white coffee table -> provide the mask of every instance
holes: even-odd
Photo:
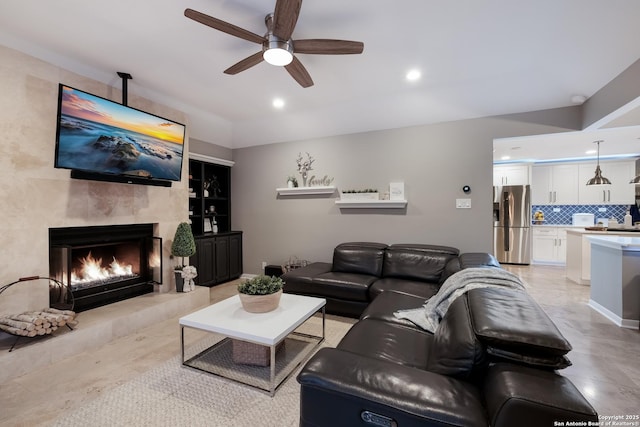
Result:
[[[249,313],[244,310],[237,295],[180,318],[182,365],[190,367],[252,386],[266,392],[273,396],[278,388],[302,362],[306,360],[325,338],[325,299],[291,294],[283,294],[278,309],[267,313]],[[234,363],[229,360],[231,340],[239,340],[270,347],[270,365],[266,367],[248,366]],[[185,328],[191,328],[219,334],[227,337],[185,361]],[[295,354],[296,345],[287,344],[285,352],[290,353],[286,363],[279,363],[276,359],[276,346],[281,342],[294,336],[303,338],[314,345],[298,346],[303,354]],[[322,336],[303,333],[295,330],[320,310],[322,314]]]

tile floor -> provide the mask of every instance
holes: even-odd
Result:
[[[640,415],[640,331],[621,329],[587,306],[589,287],[574,284],[564,277],[564,268],[555,266],[504,266],[509,270],[519,275],[528,283],[530,294],[540,303],[574,347],[568,356],[575,364],[563,371],[592,403],[600,415]],[[106,391],[127,381],[132,377],[179,354],[179,328],[176,317],[114,341],[94,350],[84,352],[68,359],[0,384],[0,426],[28,426],[45,425],[66,411],[71,410],[99,396]],[[211,301],[216,302],[236,293],[235,282],[211,288]]]

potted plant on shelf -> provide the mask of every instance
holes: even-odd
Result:
[[[282,292],[284,282],[279,278],[274,276],[258,275],[238,285],[239,296],[243,307],[247,312],[256,313],[262,313],[274,310],[278,307]]]
[[[171,247],[171,255],[175,257],[180,257],[181,261],[180,265],[176,266],[174,270],[176,281],[176,292],[184,292],[184,286],[183,269],[185,266],[184,258],[193,256],[196,252],[196,247],[195,242],[190,225],[187,222],[183,222],[178,225]],[[192,270],[196,270],[194,266]]]

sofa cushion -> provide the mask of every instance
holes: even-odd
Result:
[[[497,259],[492,254],[480,252],[475,252],[473,253],[464,253],[459,256],[460,266],[461,269],[484,267],[501,267],[501,266]]]
[[[382,273],[382,277],[390,277],[438,283],[440,280],[446,264],[451,259],[457,257],[459,253],[458,249],[445,246],[411,244],[395,244],[388,247],[385,252]]]
[[[527,354],[523,354],[518,352],[514,352],[508,351],[489,345],[485,348],[487,353],[493,361],[500,361],[513,362],[538,368],[554,370],[563,369],[572,365],[572,363],[567,356],[542,356],[538,357]]]
[[[315,262],[304,267],[291,270],[281,275],[281,279],[285,282],[284,291],[286,292],[299,293],[303,293],[307,290],[305,288],[312,283],[316,275],[331,271],[332,267],[330,263],[319,262]]]
[[[437,293],[439,286],[437,283],[424,282],[394,278],[381,278],[383,279],[376,280],[369,289],[369,296],[371,300],[376,299],[382,292],[395,291],[417,296],[425,300]]]
[[[423,332],[425,331],[409,320],[396,318],[393,314],[397,310],[417,308],[421,307],[425,303],[423,298],[408,294],[395,291],[386,291],[380,295],[368,305],[360,317],[360,319],[370,319],[381,320],[386,322],[398,324],[406,327],[410,327]]]
[[[432,338],[431,334],[413,328],[372,319],[365,319],[358,322],[350,329],[337,346],[338,349],[407,366],[425,369],[428,356],[428,351]]]
[[[327,272],[316,276],[310,286],[310,290],[313,295],[320,295],[328,297],[357,301],[369,301],[368,294],[369,287],[378,277],[363,274],[359,274],[336,272]]]
[[[468,291],[468,299],[473,327],[478,337],[486,346],[489,353],[501,359],[506,358],[523,363],[535,362],[534,366],[542,366],[541,360],[552,366],[558,363],[562,365],[564,360],[563,356],[571,350],[571,346],[551,320],[537,303],[525,292],[502,288],[485,288]]]
[[[368,242],[352,242],[348,243],[343,243],[337,246],[334,250],[332,271],[358,274],[362,274],[380,277],[382,272],[382,267],[385,250],[387,245],[378,243]]]
[[[451,376],[461,379],[470,379],[476,376],[486,368],[486,358],[483,344],[478,340],[471,324],[471,320],[466,296],[462,295],[451,304],[435,332],[431,345],[427,367],[429,371]]]

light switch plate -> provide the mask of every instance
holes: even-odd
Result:
[[[461,209],[470,209],[471,207],[471,199],[456,199],[456,208]]]

